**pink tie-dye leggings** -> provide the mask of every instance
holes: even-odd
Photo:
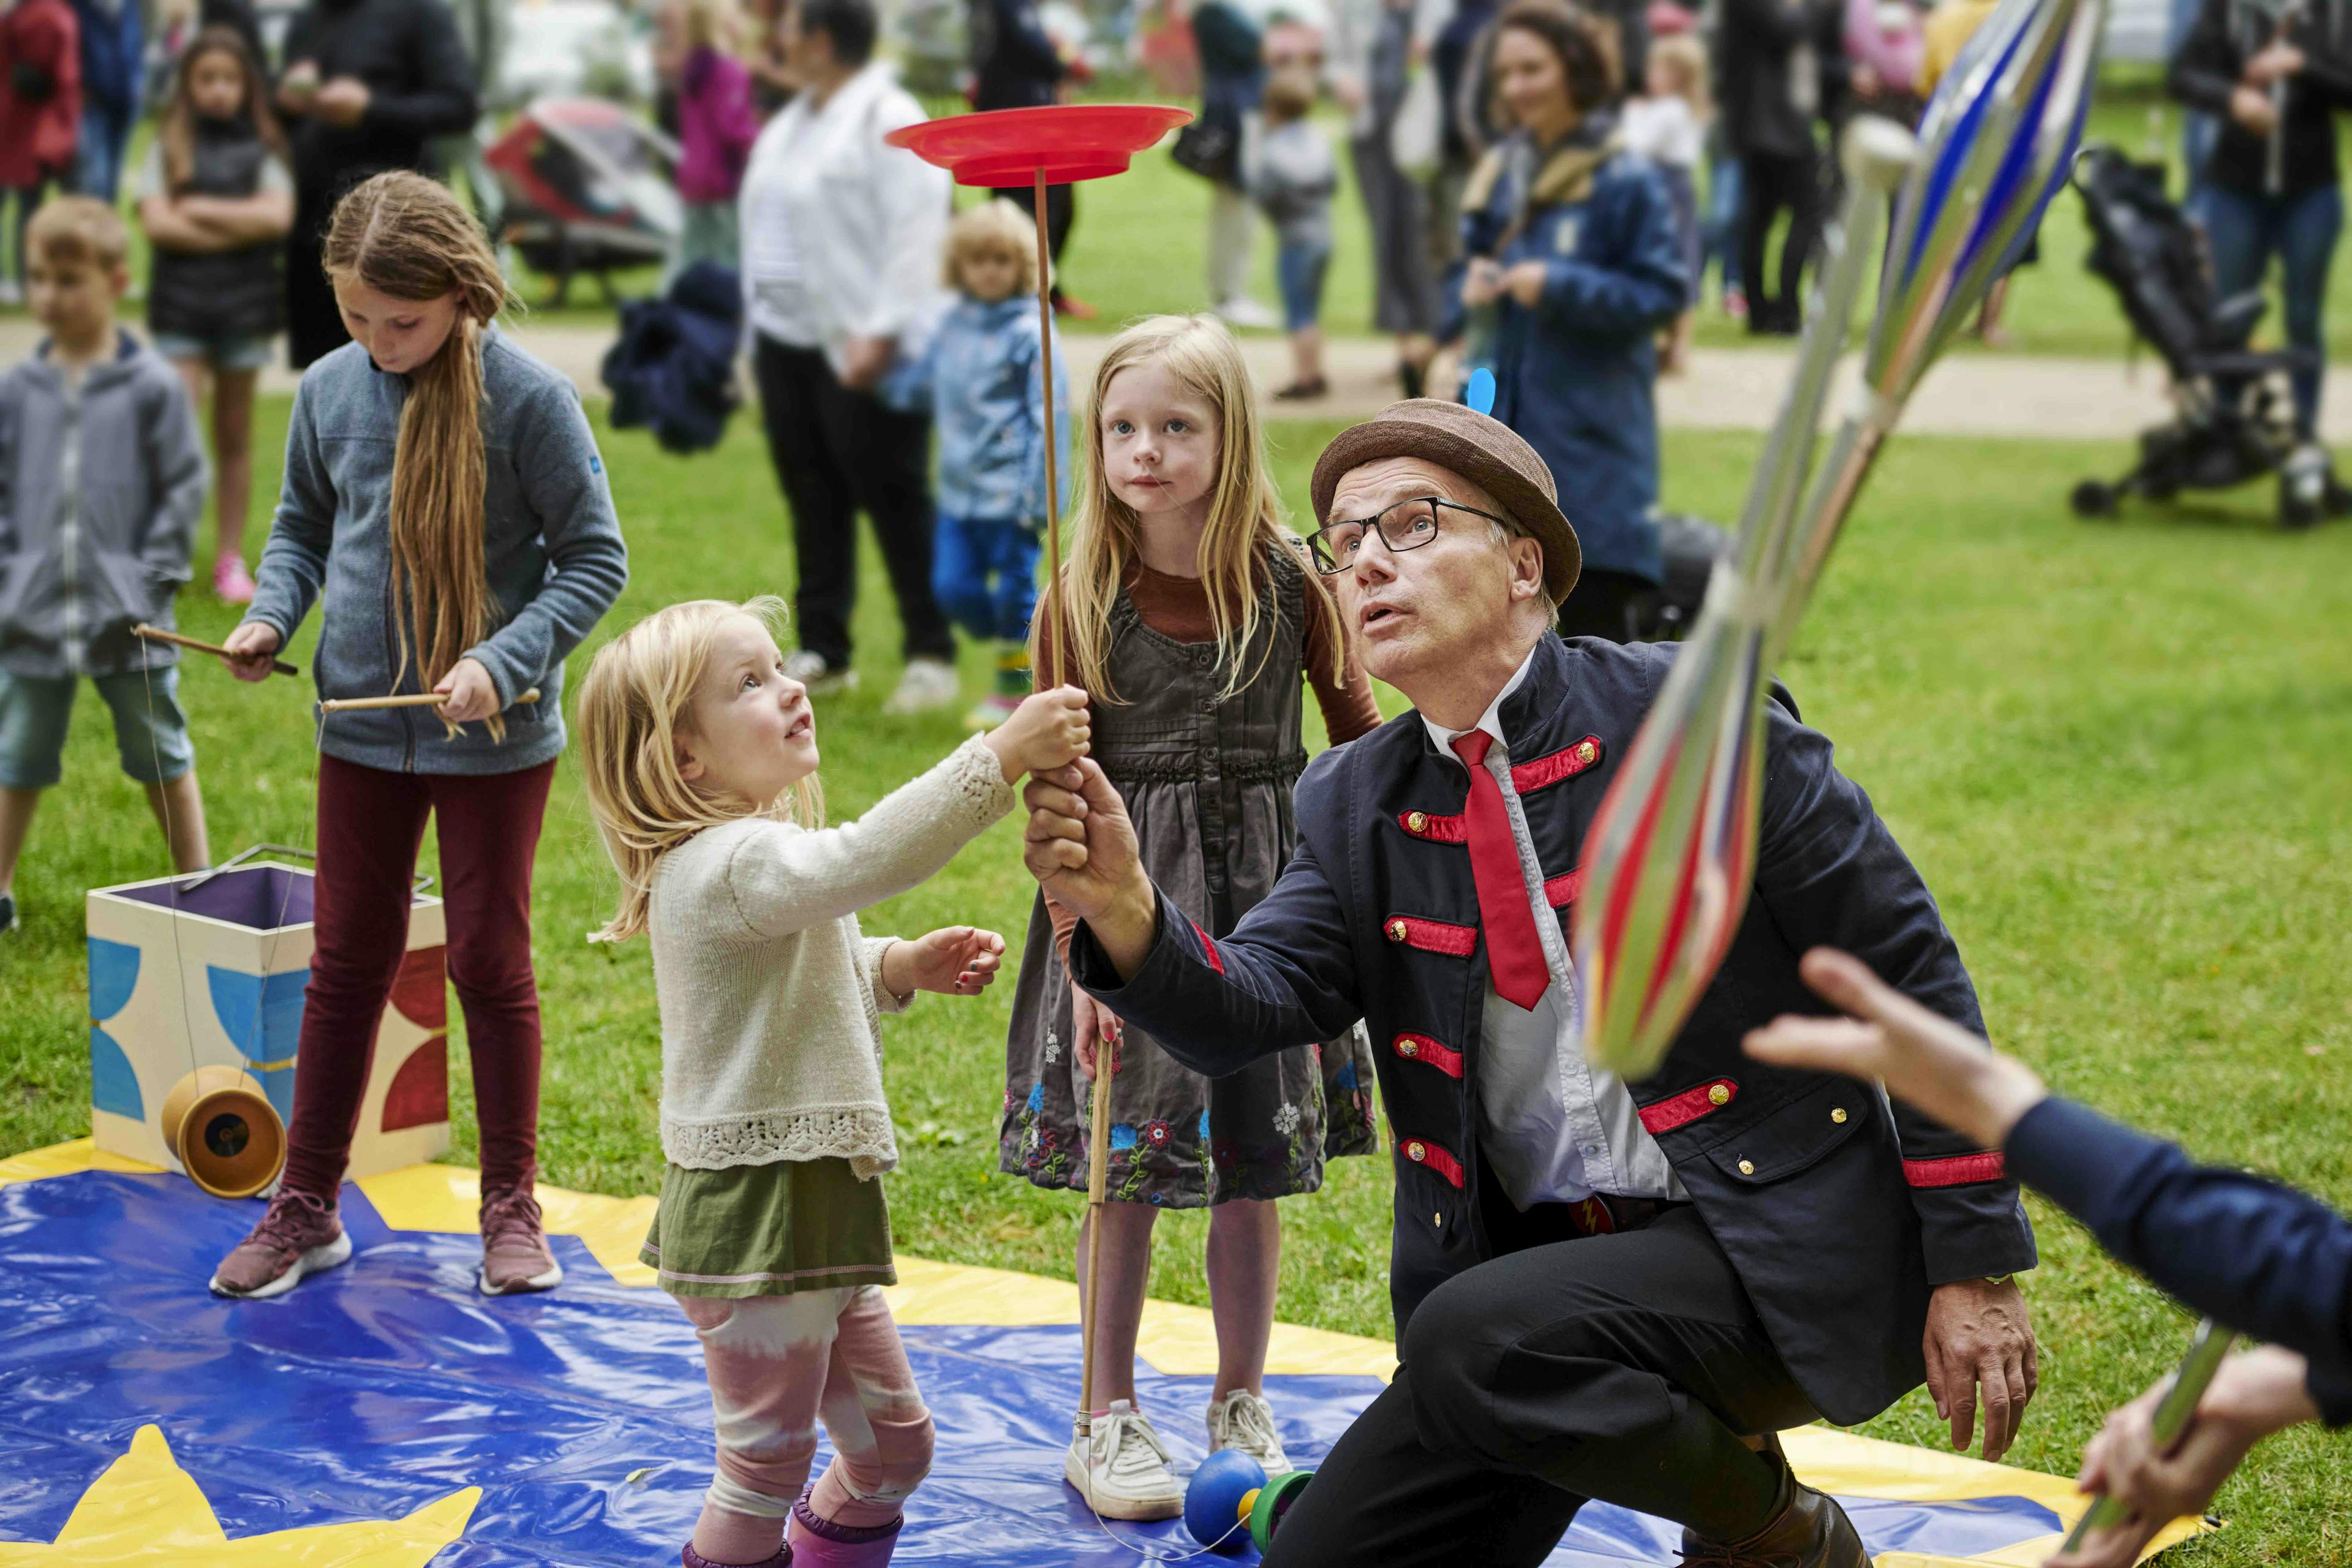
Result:
[[[823,1519],[857,1528],[887,1524],[929,1470],[933,1452],[933,1428],[880,1288],[866,1286],[740,1299],[677,1298],[703,1344],[716,1420],[717,1472],[692,1538],[696,1552],[714,1563],[757,1563],[778,1552],[792,1506],[802,1491],[816,1444],[815,1422],[821,1417],[837,1455],[815,1486],[810,1508]]]

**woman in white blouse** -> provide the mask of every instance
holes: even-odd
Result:
[[[939,262],[951,201],[948,174],[882,142],[887,132],[927,118],[887,65],[871,58],[878,26],[873,0],[793,0],[780,22],[782,51],[801,89],[755,142],[740,199],[742,259],[755,373],[769,447],[793,516],[799,575],[794,616],[800,645],[787,669],[818,694],[852,686],[850,621],[856,598],[856,512],[872,517],[901,615],[907,668],[885,710],[904,713],[959,700],[952,633],[931,592],[933,510],[928,487],[929,416],[892,403],[887,374],[940,293]]]

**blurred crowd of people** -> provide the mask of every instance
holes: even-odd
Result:
[[[1371,328],[1394,343],[1396,388],[1408,398],[1492,374],[1492,409],[1547,459],[1585,542],[1585,584],[1563,614],[1569,631],[1625,637],[1654,623],[1663,577],[1654,382],[1686,366],[1696,314],[1714,308],[1760,335],[1793,334],[1835,194],[1835,134],[1864,111],[1913,122],[1994,0],[1146,0],[1125,23],[1147,66],[1181,58],[1200,113],[1173,142],[1175,162],[1210,184],[1203,301],[1234,326],[1286,331],[1293,369],[1276,396],[1307,404],[1326,395],[1323,309],[1344,155],[1370,238]],[[856,515],[873,519],[905,630],[898,710],[956,702],[953,620],[1004,645],[1002,700],[1013,696],[1026,612],[959,597],[975,561],[1021,562],[1010,546],[937,548],[942,507],[1004,491],[933,477],[933,447],[1030,473],[1045,436],[1009,384],[963,386],[962,374],[1025,374],[1042,329],[1016,324],[1019,276],[972,288],[946,178],[881,138],[927,113],[887,60],[888,15],[862,0],[648,0],[659,128],[674,140],[677,217],[666,284],[701,263],[735,271],[769,448],[793,520],[801,578],[799,676],[819,690],[851,682]],[[143,290],[147,332],[209,417],[220,529],[211,580],[222,599],[246,601],[254,386],[279,333],[299,369],[347,339],[319,261],[323,219],[341,193],[383,169],[464,170],[474,205],[495,237],[499,188],[484,165],[486,80],[506,25],[494,0],[307,0],[269,48],[253,0],[16,0],[0,12],[0,198],[15,207],[7,300],[22,295],[30,216],[51,192],[79,192],[133,211],[152,258]],[[2170,89],[2188,108],[2193,196],[2224,293],[2258,287],[2274,258],[2283,265],[2297,436],[2315,457],[2324,359],[2321,310],[2341,217],[2333,114],[2352,100],[2352,56],[2326,16],[2280,20],[2252,0],[2181,0]],[[978,110],[1035,107],[1075,96],[1096,58],[1044,0],[969,0],[965,92]],[[1003,356],[931,349],[961,302],[1002,316]],[[1077,226],[1076,193],[1056,185],[1044,196],[1055,262]],[[1252,296],[1261,230],[1272,235],[1278,309]],[[976,520],[1034,531],[1046,506],[1034,483],[1022,515]],[[1048,287],[1063,317],[1092,316],[1055,270]],[[994,193],[1033,222],[1029,187]],[[134,160],[133,130],[152,110],[155,132]],[[1999,338],[2000,291],[1980,327]]]

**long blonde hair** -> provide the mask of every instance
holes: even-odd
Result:
[[[596,653],[576,702],[583,765],[593,819],[623,884],[619,909],[591,942],[622,942],[645,932],[654,869],[663,855],[703,831],[745,816],[741,805],[697,789],[680,772],[678,739],[689,734],[692,697],[709,667],[717,629],[732,616],[750,615],[780,634],[786,614],[782,599],[762,595],[742,603],[704,599],[674,605],[645,617]],[[814,828],[824,821],[822,790],[813,773],[754,814]]]
[[[1072,518],[1071,544],[1060,582],[1061,617],[1072,630],[1063,653],[1066,668],[1096,701],[1120,702],[1108,676],[1110,615],[1136,552],[1139,518],[1111,489],[1102,458],[1101,411],[1112,378],[1121,370],[1157,360],[1215,411],[1220,437],[1218,469],[1196,555],[1225,677],[1221,697],[1229,698],[1255,679],[1263,664],[1243,668],[1263,613],[1260,594],[1269,552],[1291,552],[1305,572],[1307,613],[1324,624],[1336,682],[1343,678],[1347,644],[1336,603],[1283,522],[1280,500],[1266,469],[1255,389],[1236,342],[1214,317],[1165,315],[1142,319],[1114,338],[1095,374],[1087,408],[1087,464]],[[1042,652],[1037,640],[1047,617],[1040,616],[1032,631],[1033,666]]]
[[[392,170],[360,184],[337,204],[326,232],[322,266],[331,279],[345,276],[393,299],[424,302],[456,294],[457,319],[438,353],[414,372],[399,421],[389,512],[394,616],[401,648],[395,686],[414,652],[421,687],[429,690],[467,650],[488,635],[496,607],[488,584],[484,540],[487,458],[480,416],[484,397],[479,335],[507,304],[508,291],[494,252],[479,224],[444,185],[414,172]]]

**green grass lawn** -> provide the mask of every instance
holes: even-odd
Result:
[[[2344,760],[2352,754],[2352,528],[2292,537],[2268,531],[2266,489],[2233,507],[2085,527],[2066,515],[2067,486],[2119,456],[2095,447],[1909,439],[1892,449],[1845,539],[1786,676],[1924,870],[1972,966],[1995,1037],[2068,1090],[2218,1158],[2263,1167],[2352,1209],[2352,841]],[[621,1194],[655,1190],[659,1041],[646,948],[587,946],[614,894],[571,763],[560,773],[539,866],[536,947],[548,1026],[541,1158],[551,1182]],[[18,885],[26,928],[0,941],[0,1154],[88,1131],[83,891],[164,871],[160,838],[116,765],[101,705],[85,699],[75,716],[66,783],[43,809]],[[1009,983],[976,1002],[929,997],[887,1027],[887,1077],[907,1163],[890,1181],[896,1231],[909,1253],[1066,1276],[1078,1204],[992,1173]],[[751,424],[740,419],[718,454],[680,460],[635,433],[604,437],[635,577],[604,632],[679,598],[789,588],[788,527]],[[2029,1282],[2043,1342],[2043,1387],[2015,1458],[2065,1474],[2106,1410],[2155,1378],[2184,1344],[2187,1322],[2038,1204],[2045,1265]],[[313,760],[307,687],[240,687],[207,660],[184,671],[218,855],[263,840],[310,844]],[[1388,1174],[1381,1160],[1346,1160],[1319,1196],[1289,1202],[1279,1310],[1285,1319],[1375,1336],[1387,1333]],[[2194,1564],[2315,1563],[2352,1555],[2342,1445],[2307,1433],[2272,1444],[2221,1499],[2232,1528],[2177,1555]],[[837,817],[852,816],[959,742],[954,717],[890,721],[877,712],[898,666],[887,593],[870,558],[858,626],[864,689],[820,707],[826,786]],[[974,921],[1020,939],[1031,899],[1011,821],[993,828],[932,882],[867,914],[876,932]],[[1734,512],[1757,443],[1744,435],[1667,435],[1668,501],[1722,518]],[[1153,1292],[1201,1303],[1201,1215],[1175,1215],[1162,1227]],[[1276,425],[1278,474],[1295,506],[1329,426]],[[1916,1394],[1869,1428],[1907,1441],[1935,1440],[1933,1410]],[[259,489],[273,492],[287,403],[264,405]],[[233,616],[193,589],[180,608],[190,631],[224,634]],[[472,1149],[469,1092],[456,1093],[460,1159]]]

